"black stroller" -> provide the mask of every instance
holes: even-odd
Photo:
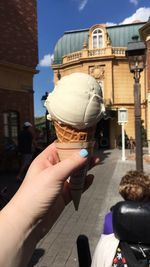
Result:
[[[113,228],[115,236],[120,240],[120,245],[123,252],[125,256],[128,267],[150,267],[150,202],[141,202],[125,201],[121,201],[116,204],[113,208]],[[91,267],[91,256],[89,247],[88,238],[84,236],[79,236],[77,240],[77,244],[79,263],[79,267]],[[84,250],[83,248],[84,245]]]

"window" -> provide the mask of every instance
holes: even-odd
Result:
[[[4,112],[3,115],[3,122],[4,128],[3,126],[4,132],[4,138],[9,141],[11,140],[12,141],[16,143],[17,145],[18,132],[19,126],[18,124],[19,120],[19,116],[18,112],[12,111],[7,111],[9,112]]]
[[[102,48],[103,46],[103,34],[101,30],[99,29],[95,29],[92,34],[93,44],[93,48]]]

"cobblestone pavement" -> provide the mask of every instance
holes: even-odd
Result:
[[[91,172],[95,177],[93,184],[88,191],[83,194],[78,211],[75,211],[72,203],[69,204],[59,218],[53,227],[45,237],[38,244],[28,267],[74,267],[78,267],[78,260],[76,246],[77,237],[81,234],[88,236],[92,256],[100,235],[102,228],[104,216],[111,206],[121,199],[118,193],[118,186],[120,179],[128,170],[135,169],[135,161],[131,160],[121,161],[121,150],[116,149],[114,150],[105,150],[97,153],[101,158],[101,164],[93,168]],[[146,172],[150,172],[150,164],[144,162],[144,169]]]

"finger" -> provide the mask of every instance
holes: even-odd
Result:
[[[88,170],[89,170],[95,166],[100,164],[100,158],[98,157],[92,157],[90,160]]]
[[[63,183],[71,174],[77,170],[79,170],[82,166],[86,164],[88,158],[88,154],[87,150],[83,149],[73,154],[68,158],[64,160],[53,166],[53,168],[47,168],[47,170],[45,170],[47,173],[48,174],[50,170],[51,172],[51,177],[54,177],[51,179],[57,179],[57,181],[59,181]],[[85,152],[86,150],[86,154],[82,155],[84,154],[81,152]]]
[[[53,143],[50,145],[42,152],[35,158],[31,165],[29,169],[29,172],[33,172],[32,173],[33,176],[37,174],[43,170],[53,165],[58,163],[59,162],[59,158],[56,147],[54,143]]]
[[[41,152],[37,158],[39,161],[44,159],[48,159],[50,156],[51,154],[55,160],[55,161],[59,162],[59,159],[57,151],[55,144],[56,143],[53,143],[49,145],[45,150]]]

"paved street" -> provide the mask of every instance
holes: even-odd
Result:
[[[90,245],[91,253],[93,256],[93,252],[101,233],[104,215],[108,211],[111,206],[121,199],[118,193],[118,186],[120,179],[128,170],[135,169],[135,162],[130,160],[122,161],[121,158],[121,150],[116,149],[114,150],[106,150],[103,152],[97,152],[101,157],[101,164],[97,166],[91,171],[95,176],[93,184],[88,191],[83,194],[78,212],[74,210],[73,204],[69,204],[45,238],[40,241],[36,249],[29,266],[30,267],[78,267],[78,261],[76,247],[76,238],[81,234],[88,236]],[[150,164],[144,162],[144,170],[150,173]],[[126,152],[127,156],[130,152]]]
[[[96,153],[101,157],[101,164],[93,168],[91,172],[94,174],[95,178],[93,183],[89,190],[83,194],[78,211],[75,211],[72,202],[68,205],[53,227],[46,236],[46,237],[39,242],[28,267],[79,267],[78,262],[76,246],[77,237],[82,233],[88,237],[90,245],[91,253],[93,255],[94,250],[101,233],[104,216],[111,206],[121,199],[118,193],[118,185],[121,178],[128,170],[135,169],[135,161],[131,160],[121,161],[121,150],[117,149],[113,150],[97,151]],[[7,185],[9,198],[11,198],[20,185],[16,183],[15,175],[10,175],[0,174],[0,189]],[[144,170],[150,174],[150,163],[144,162]],[[129,151],[126,150],[126,156],[129,157]]]

